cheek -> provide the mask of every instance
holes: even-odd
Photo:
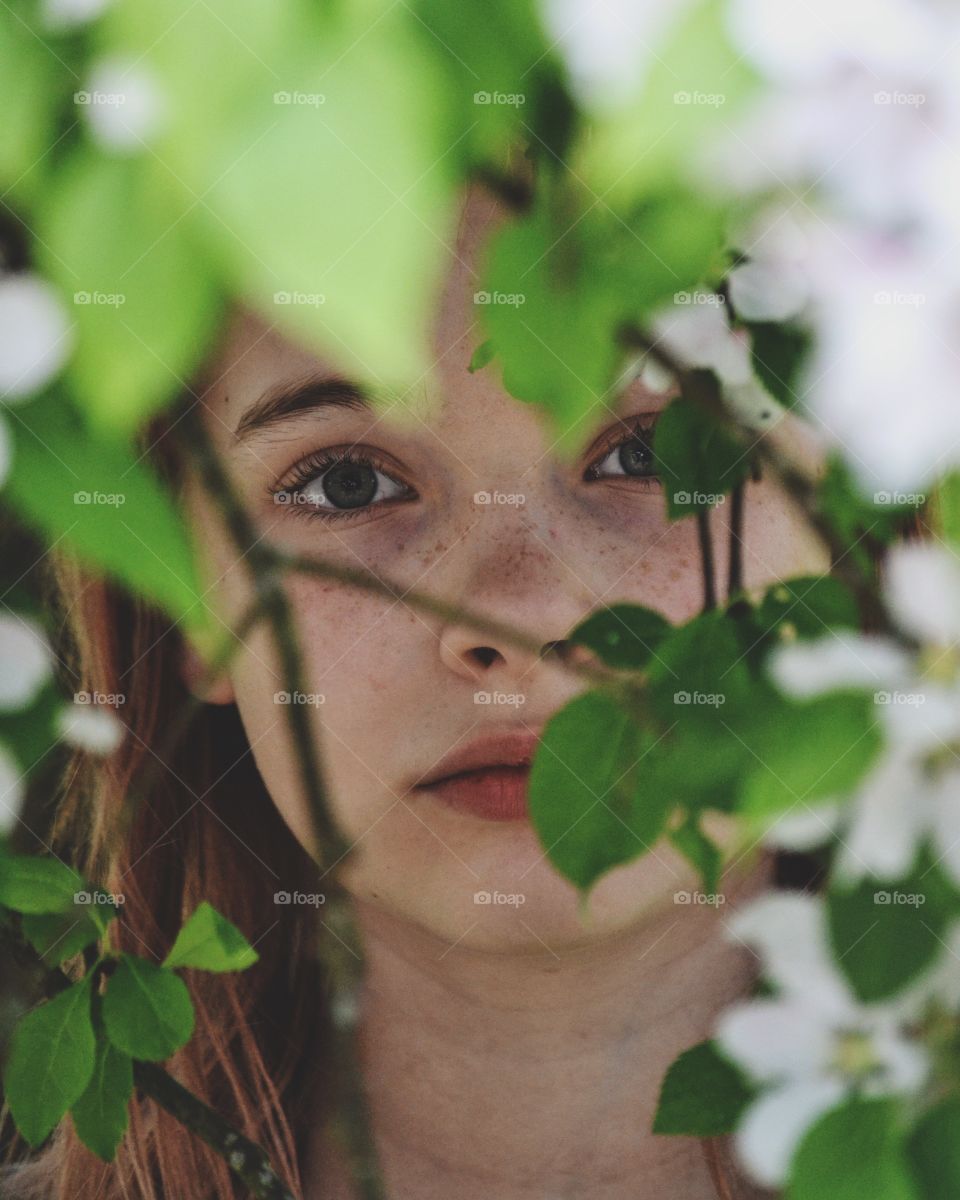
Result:
[[[321,756],[334,816],[350,841],[360,837],[396,799],[389,783],[396,778],[396,761],[409,761],[410,711],[402,682],[423,673],[425,648],[434,638],[418,618],[393,600],[302,577],[290,578],[286,587],[302,659],[302,692],[286,693],[269,629],[260,627],[231,671],[236,700],[258,769],[282,816],[303,844],[309,840],[306,796],[301,785],[297,754],[288,729],[289,713],[279,696],[303,706]]]

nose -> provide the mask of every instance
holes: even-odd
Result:
[[[479,634],[465,623],[446,627],[440,637],[440,657],[445,666],[459,676],[477,683],[496,676],[503,676],[517,683],[531,675],[540,661],[545,660],[565,666],[573,666],[591,662],[593,657],[589,650],[568,639],[554,639],[543,642],[537,650],[524,646],[519,646],[506,637]]]

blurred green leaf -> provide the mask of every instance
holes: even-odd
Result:
[[[705,510],[718,504],[727,493],[747,479],[750,471],[750,452],[727,433],[720,423],[701,407],[684,398],[677,398],[661,413],[654,428],[654,452],[658,474],[662,478],[669,516],[674,519]]]
[[[4,495],[23,520],[55,543],[62,539],[86,561],[162,606],[174,619],[183,619],[188,628],[206,628],[210,618],[203,603],[185,523],[166,491],[132,452],[113,439],[101,439],[85,428],[65,403],[48,398],[19,410],[13,427],[16,437],[14,464]]]
[[[922,1116],[909,1139],[908,1151],[922,1200],[953,1200],[960,1192],[960,1099],[953,1095],[941,1101]]]
[[[79,342],[68,367],[69,382],[82,407],[103,435],[129,432],[180,392],[209,347],[219,320],[218,294],[188,203],[152,157],[108,158],[83,150],[58,175],[57,185],[40,215],[38,253],[47,274],[60,283],[76,323]]]

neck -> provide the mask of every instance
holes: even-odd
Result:
[[[694,1139],[658,1137],[650,1134],[662,1077],[677,1054],[709,1035],[718,1011],[750,986],[750,959],[723,937],[724,909],[667,907],[628,931],[555,954],[544,947],[498,953],[447,945],[404,920],[360,902],[356,908],[367,960],[360,1034],[362,1065],[387,1194],[430,1200],[455,1194],[459,1200],[579,1200],[632,1200],[642,1179],[644,1192],[664,1200],[712,1200],[716,1196],[700,1142]],[[755,890],[763,880],[757,874],[726,886],[728,903]]]

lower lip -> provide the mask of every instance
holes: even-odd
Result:
[[[441,780],[425,789],[453,808],[491,821],[514,821],[527,819],[528,813],[528,790],[529,766],[487,768],[466,772]]]

